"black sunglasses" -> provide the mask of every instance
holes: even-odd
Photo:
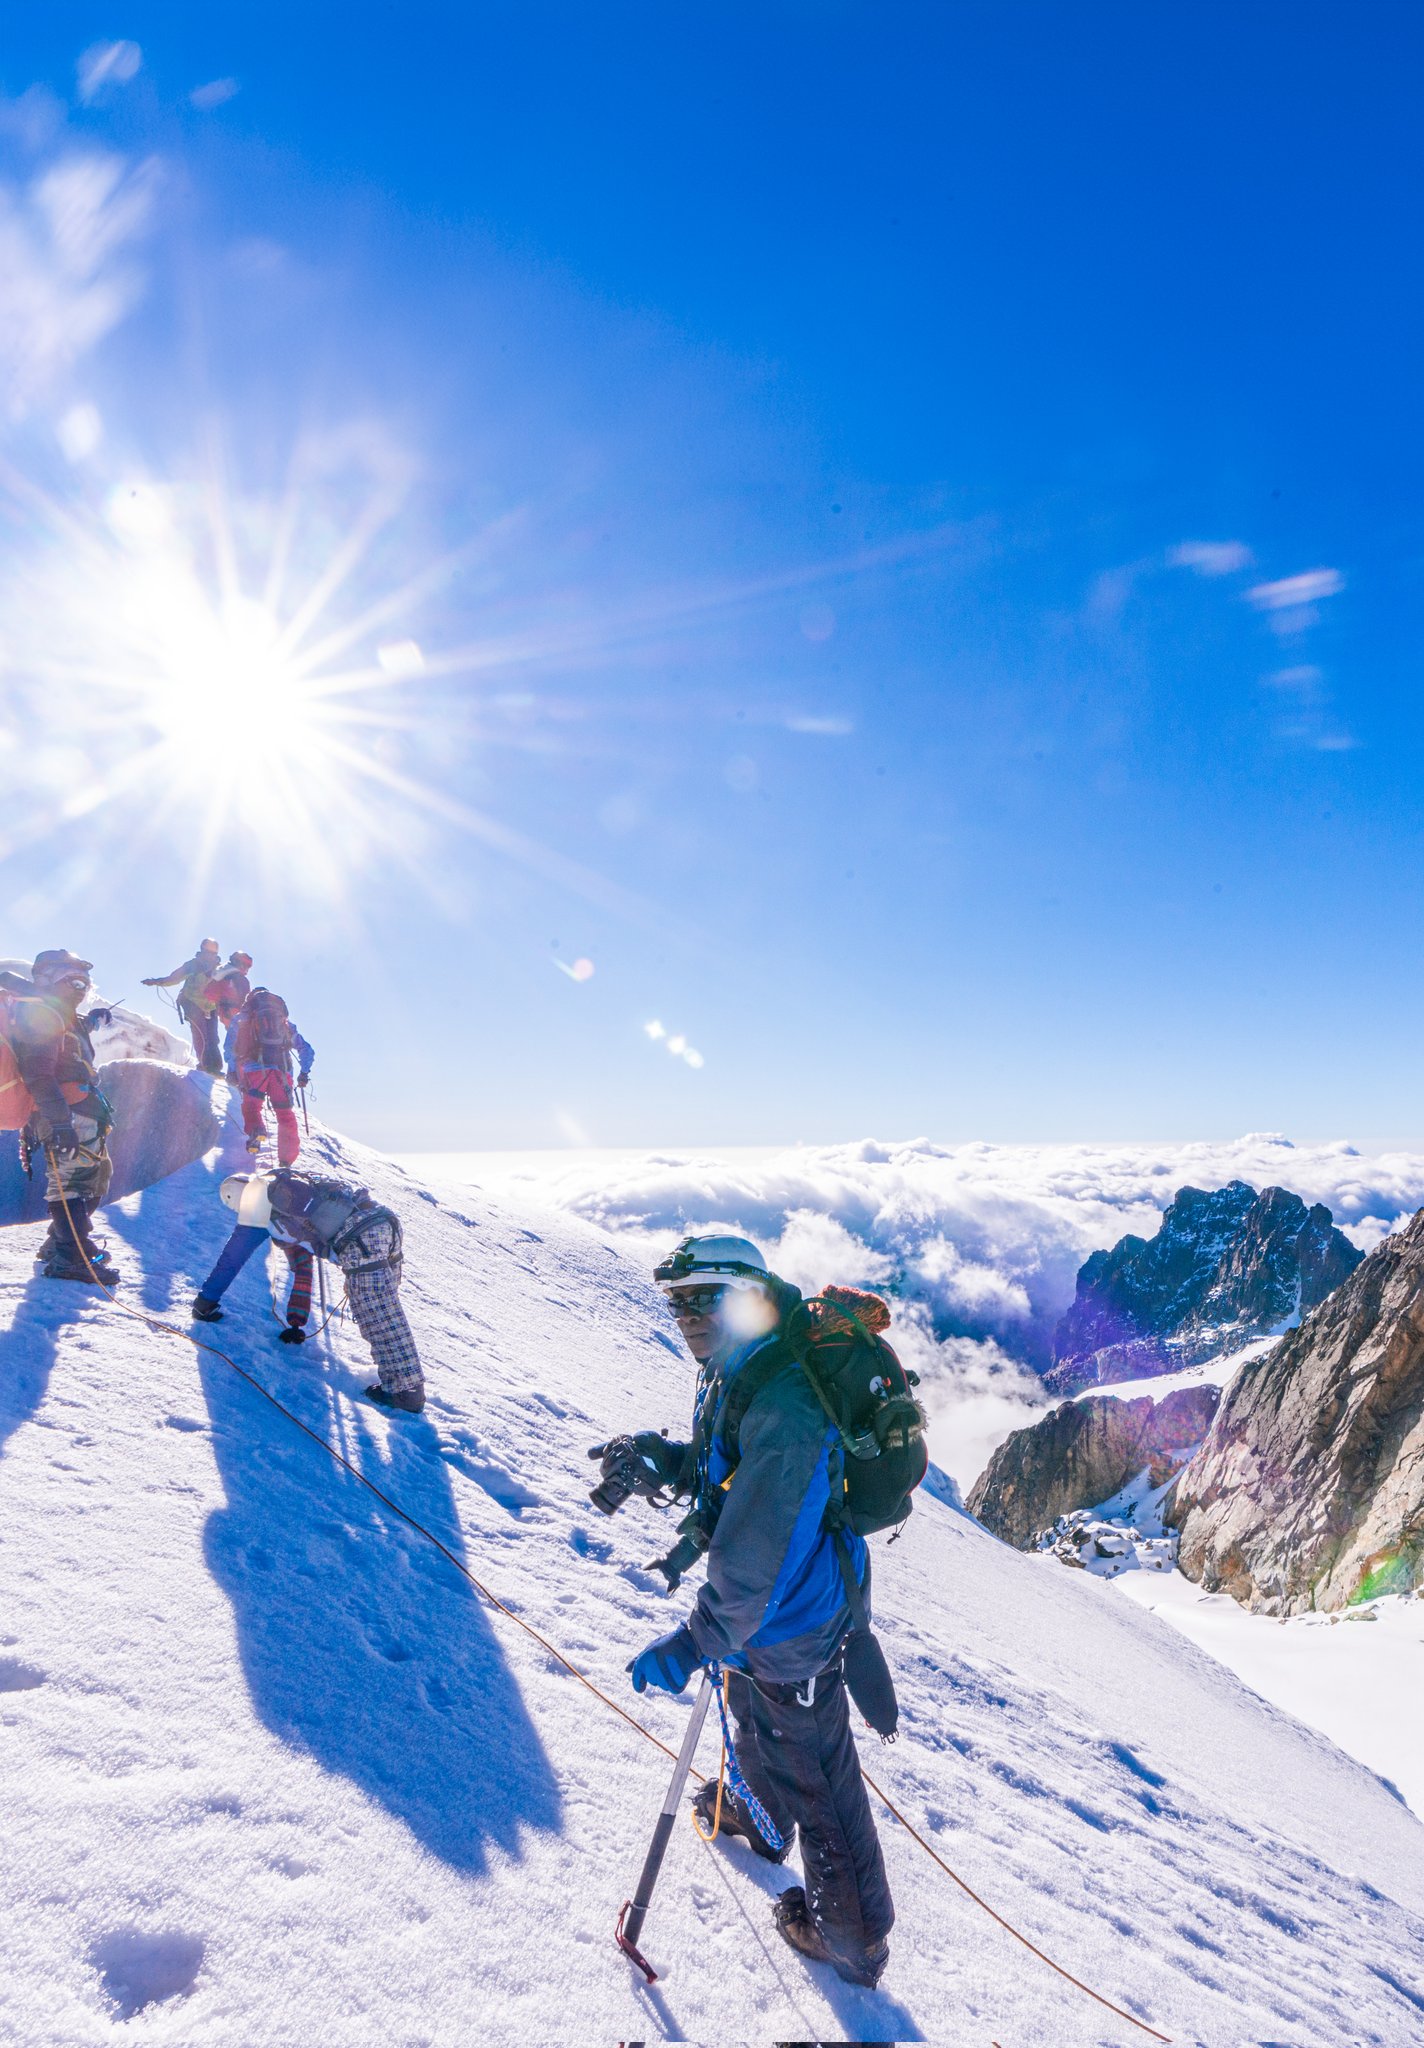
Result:
[[[728,1291],[725,1286],[705,1286],[698,1288],[680,1289],[669,1297],[671,1308],[675,1318],[682,1319],[699,1317],[710,1313],[716,1309]]]

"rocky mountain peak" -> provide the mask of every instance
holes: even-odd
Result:
[[[1319,1302],[1355,1269],[1362,1255],[1334,1226],[1330,1210],[1279,1186],[1259,1192],[1237,1179],[1213,1192],[1185,1186],[1177,1192],[1152,1240],[1127,1234],[1112,1249],[1093,1253],[1079,1271],[1075,1300],[1059,1323],[1047,1385],[1057,1393],[1170,1371],[1223,1354],[1283,1326]]]
[[[1031,1548],[1036,1534],[1064,1514],[1105,1501],[1145,1469],[1154,1485],[1161,1485],[1205,1435],[1220,1397],[1214,1386],[1178,1389],[1156,1403],[1147,1395],[1130,1400],[1111,1395],[1088,1396],[1063,1404],[1000,1444],[969,1495],[968,1510],[1005,1542],[1024,1549]]]
[[[1276,1615],[1338,1607],[1385,1592],[1407,1592],[1424,1583],[1424,1216],[1422,1209],[1403,1232],[1385,1239],[1341,1286],[1273,1350],[1245,1366],[1227,1391],[1207,1439],[1177,1484],[1169,1517],[1181,1533],[1180,1567],[1210,1590],[1227,1590],[1244,1604]]]

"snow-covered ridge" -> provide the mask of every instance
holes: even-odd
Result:
[[[641,1862],[667,1763],[500,1617],[416,1534],[393,1519],[213,1356],[150,1332],[91,1291],[32,1279],[33,1228],[0,1233],[0,1722],[6,1853],[0,1860],[0,2038],[45,2048],[142,2039],[205,2048],[607,2038],[927,2038],[951,2044],[1121,2042],[1135,2037],[1003,1938],[892,1823],[885,1844],[900,1917],[882,1990],[857,1992],[780,1952],[767,1900],[786,1877],[679,1826],[644,1942],[664,1977],[646,1991],[611,1945],[613,1922]],[[903,1698],[902,1741],[866,1761],[950,1862],[1049,1952],[1178,2041],[1402,2042],[1424,1996],[1424,1831],[1373,1775],[1263,1702],[1115,1589],[1013,1553],[928,1495],[894,1548],[876,1545],[876,1607]],[[641,1259],[580,1218],[466,1193],[442,1200],[392,1163],[323,1135],[314,1152],[395,1204],[407,1225],[407,1303],[425,1358],[431,1401],[425,1417],[390,1419],[360,1403],[369,1364],[351,1332],[294,1354],[281,1346],[255,1271],[235,1287],[218,1340],[609,1690],[627,1701],[625,1660],[683,1610],[644,1569],[667,1525],[632,1508],[608,1522],[589,1508],[587,1447],[621,1425],[683,1425],[692,1377]],[[129,1300],[176,1324],[224,1234],[217,1154],[125,1202],[110,1231]],[[678,1737],[687,1705],[655,1700],[638,1710],[664,1740]]]

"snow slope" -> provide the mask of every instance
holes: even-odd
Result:
[[[1037,2048],[1144,2040],[1015,1946],[887,1819],[883,1834],[900,1917],[881,1991],[856,1992],[784,1951],[770,1928],[769,1898],[785,1879],[734,1844],[705,1848],[680,1824],[644,1941],[663,1978],[645,1988],[610,1942],[666,1783],[668,1764],[215,1357],[151,1332],[94,1292],[32,1278],[33,1227],[0,1232],[0,2040],[41,2048],[137,2042],[200,2048],[411,2048],[492,2040],[872,2038]],[[1424,1829],[1369,1771],[1255,1696],[1174,1630],[1103,1585],[1007,1549],[941,1501],[927,1497],[893,1550],[877,1545],[877,1608],[901,1690],[905,1731],[894,1749],[863,1739],[866,1764],[961,1874],[1066,1966],[1182,2043],[1401,2044],[1424,2028]],[[217,1340],[668,1742],[680,1734],[685,1702],[634,1703],[623,1664],[684,1611],[643,1568],[671,1532],[646,1508],[606,1521],[587,1505],[588,1446],[619,1426],[684,1424],[692,1374],[642,1268],[592,1224],[467,1193],[441,1201],[392,1163],[324,1136],[313,1149],[364,1177],[407,1221],[407,1301],[426,1360],[432,1403],[422,1419],[389,1419],[357,1399],[370,1369],[353,1332],[293,1354],[281,1345],[253,1268],[235,1286]],[[128,1300],[176,1321],[224,1235],[215,1156],[126,1201],[110,1218]]]

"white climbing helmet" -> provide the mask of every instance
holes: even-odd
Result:
[[[235,1212],[240,1225],[266,1228],[270,1225],[272,1213],[269,1193],[272,1176],[267,1174],[231,1174],[224,1178],[220,1187],[220,1198],[227,1207]]]
[[[736,1235],[689,1236],[681,1241],[672,1254],[655,1268],[654,1281],[665,1291],[705,1284],[721,1285],[733,1288],[766,1287],[771,1277],[762,1253],[749,1239]]]

